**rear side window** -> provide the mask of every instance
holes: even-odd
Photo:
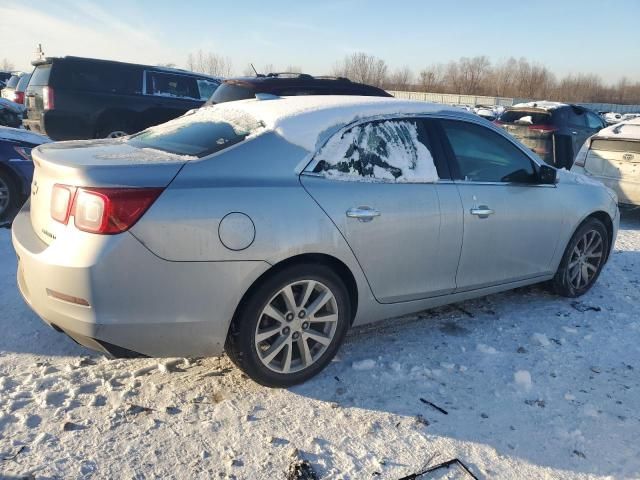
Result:
[[[142,73],[141,69],[131,66],[102,62],[67,62],[56,64],[54,77],[55,87],[75,90],[102,93],[127,95],[140,94],[142,89]]]
[[[194,99],[198,100],[201,98],[196,78],[190,76],[161,72],[147,71],[146,75],[147,81],[147,94],[157,96]]]
[[[8,81],[6,85],[7,88],[15,88],[17,85],[19,81],[20,77],[16,75],[13,75]]]
[[[203,107],[163,124],[148,129],[129,138],[128,142],[140,148],[152,148],[175,154],[196,157],[202,157],[225,149],[244,140],[250,135],[258,133],[263,126],[261,122],[243,112],[228,110],[221,111],[213,107]]]
[[[331,138],[316,156],[317,163],[312,172],[320,173],[329,178],[349,180],[375,180],[397,182],[429,183],[437,181],[439,177],[436,169],[424,123],[418,120],[385,120],[359,125]]]
[[[528,125],[538,125],[549,124],[551,121],[551,115],[546,112],[541,112],[521,110],[507,110],[500,116],[499,120],[503,123],[510,123]]]
[[[31,78],[29,84],[35,86],[44,86],[48,85],[50,75],[52,67],[51,64],[37,66],[32,73]]]
[[[441,123],[458,165],[462,177],[465,181],[531,183],[536,179],[533,163],[528,157],[507,139],[487,128],[466,122],[443,120]]]

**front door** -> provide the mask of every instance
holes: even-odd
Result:
[[[464,210],[464,226],[463,243],[456,280],[458,291],[468,290],[533,278],[547,274],[552,270],[551,262],[558,244],[558,233],[563,221],[563,210],[559,197],[559,190],[553,185],[541,185],[537,183],[537,169],[531,159],[508,139],[488,128],[477,124],[462,121],[444,120],[441,123],[450,147],[449,151],[458,172],[456,183]]]

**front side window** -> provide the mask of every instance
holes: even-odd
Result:
[[[327,143],[318,153],[313,172],[322,174],[327,177],[347,180],[431,183],[439,179],[430,148],[423,121],[413,120],[384,120],[359,125],[333,137]]]
[[[532,161],[527,156],[508,140],[490,129],[476,124],[458,121],[443,120],[441,123],[458,165],[462,178],[468,181],[487,182],[502,182],[531,183],[537,179]]]
[[[262,123],[245,113],[230,109],[218,110],[214,107],[204,107],[190,112],[180,117],[163,124],[149,128],[129,138],[127,142],[138,148],[151,148],[179,155],[195,157],[202,157],[225,149],[246,139],[249,135],[256,134],[263,127]]]
[[[592,113],[588,112],[586,112],[587,120],[588,127],[592,129],[600,129],[603,127],[603,123],[601,119],[596,115]]]
[[[167,97],[184,98],[200,100],[200,92],[195,78],[190,76],[159,72],[147,71],[147,94],[158,96]]]

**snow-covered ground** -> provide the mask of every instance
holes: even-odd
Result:
[[[479,478],[640,478],[640,238],[640,213],[625,215],[613,256],[593,290],[577,302],[549,295],[541,287],[525,288],[390,321],[353,331],[333,364],[309,383],[286,390],[268,390],[244,378],[226,359],[112,360],[84,349],[50,329],[23,305],[14,285],[15,260],[8,230],[0,231],[0,477],[31,476],[38,478],[207,478],[281,479],[296,457],[308,460],[322,479],[397,479],[448,459],[458,457]]]

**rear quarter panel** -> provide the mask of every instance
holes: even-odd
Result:
[[[310,253],[330,255],[343,262],[353,273],[360,292],[370,294],[369,287],[353,254],[341,234],[329,218],[301,186],[296,167],[306,160],[308,152],[285,141],[275,133],[267,133],[208,158],[187,163],[178,176],[131,231],[148,249],[161,258],[172,261],[210,262],[262,260],[274,265],[293,256]],[[249,247],[238,251],[227,249],[219,238],[219,225],[224,216],[234,212],[243,213],[252,219],[255,229],[255,239]]]

